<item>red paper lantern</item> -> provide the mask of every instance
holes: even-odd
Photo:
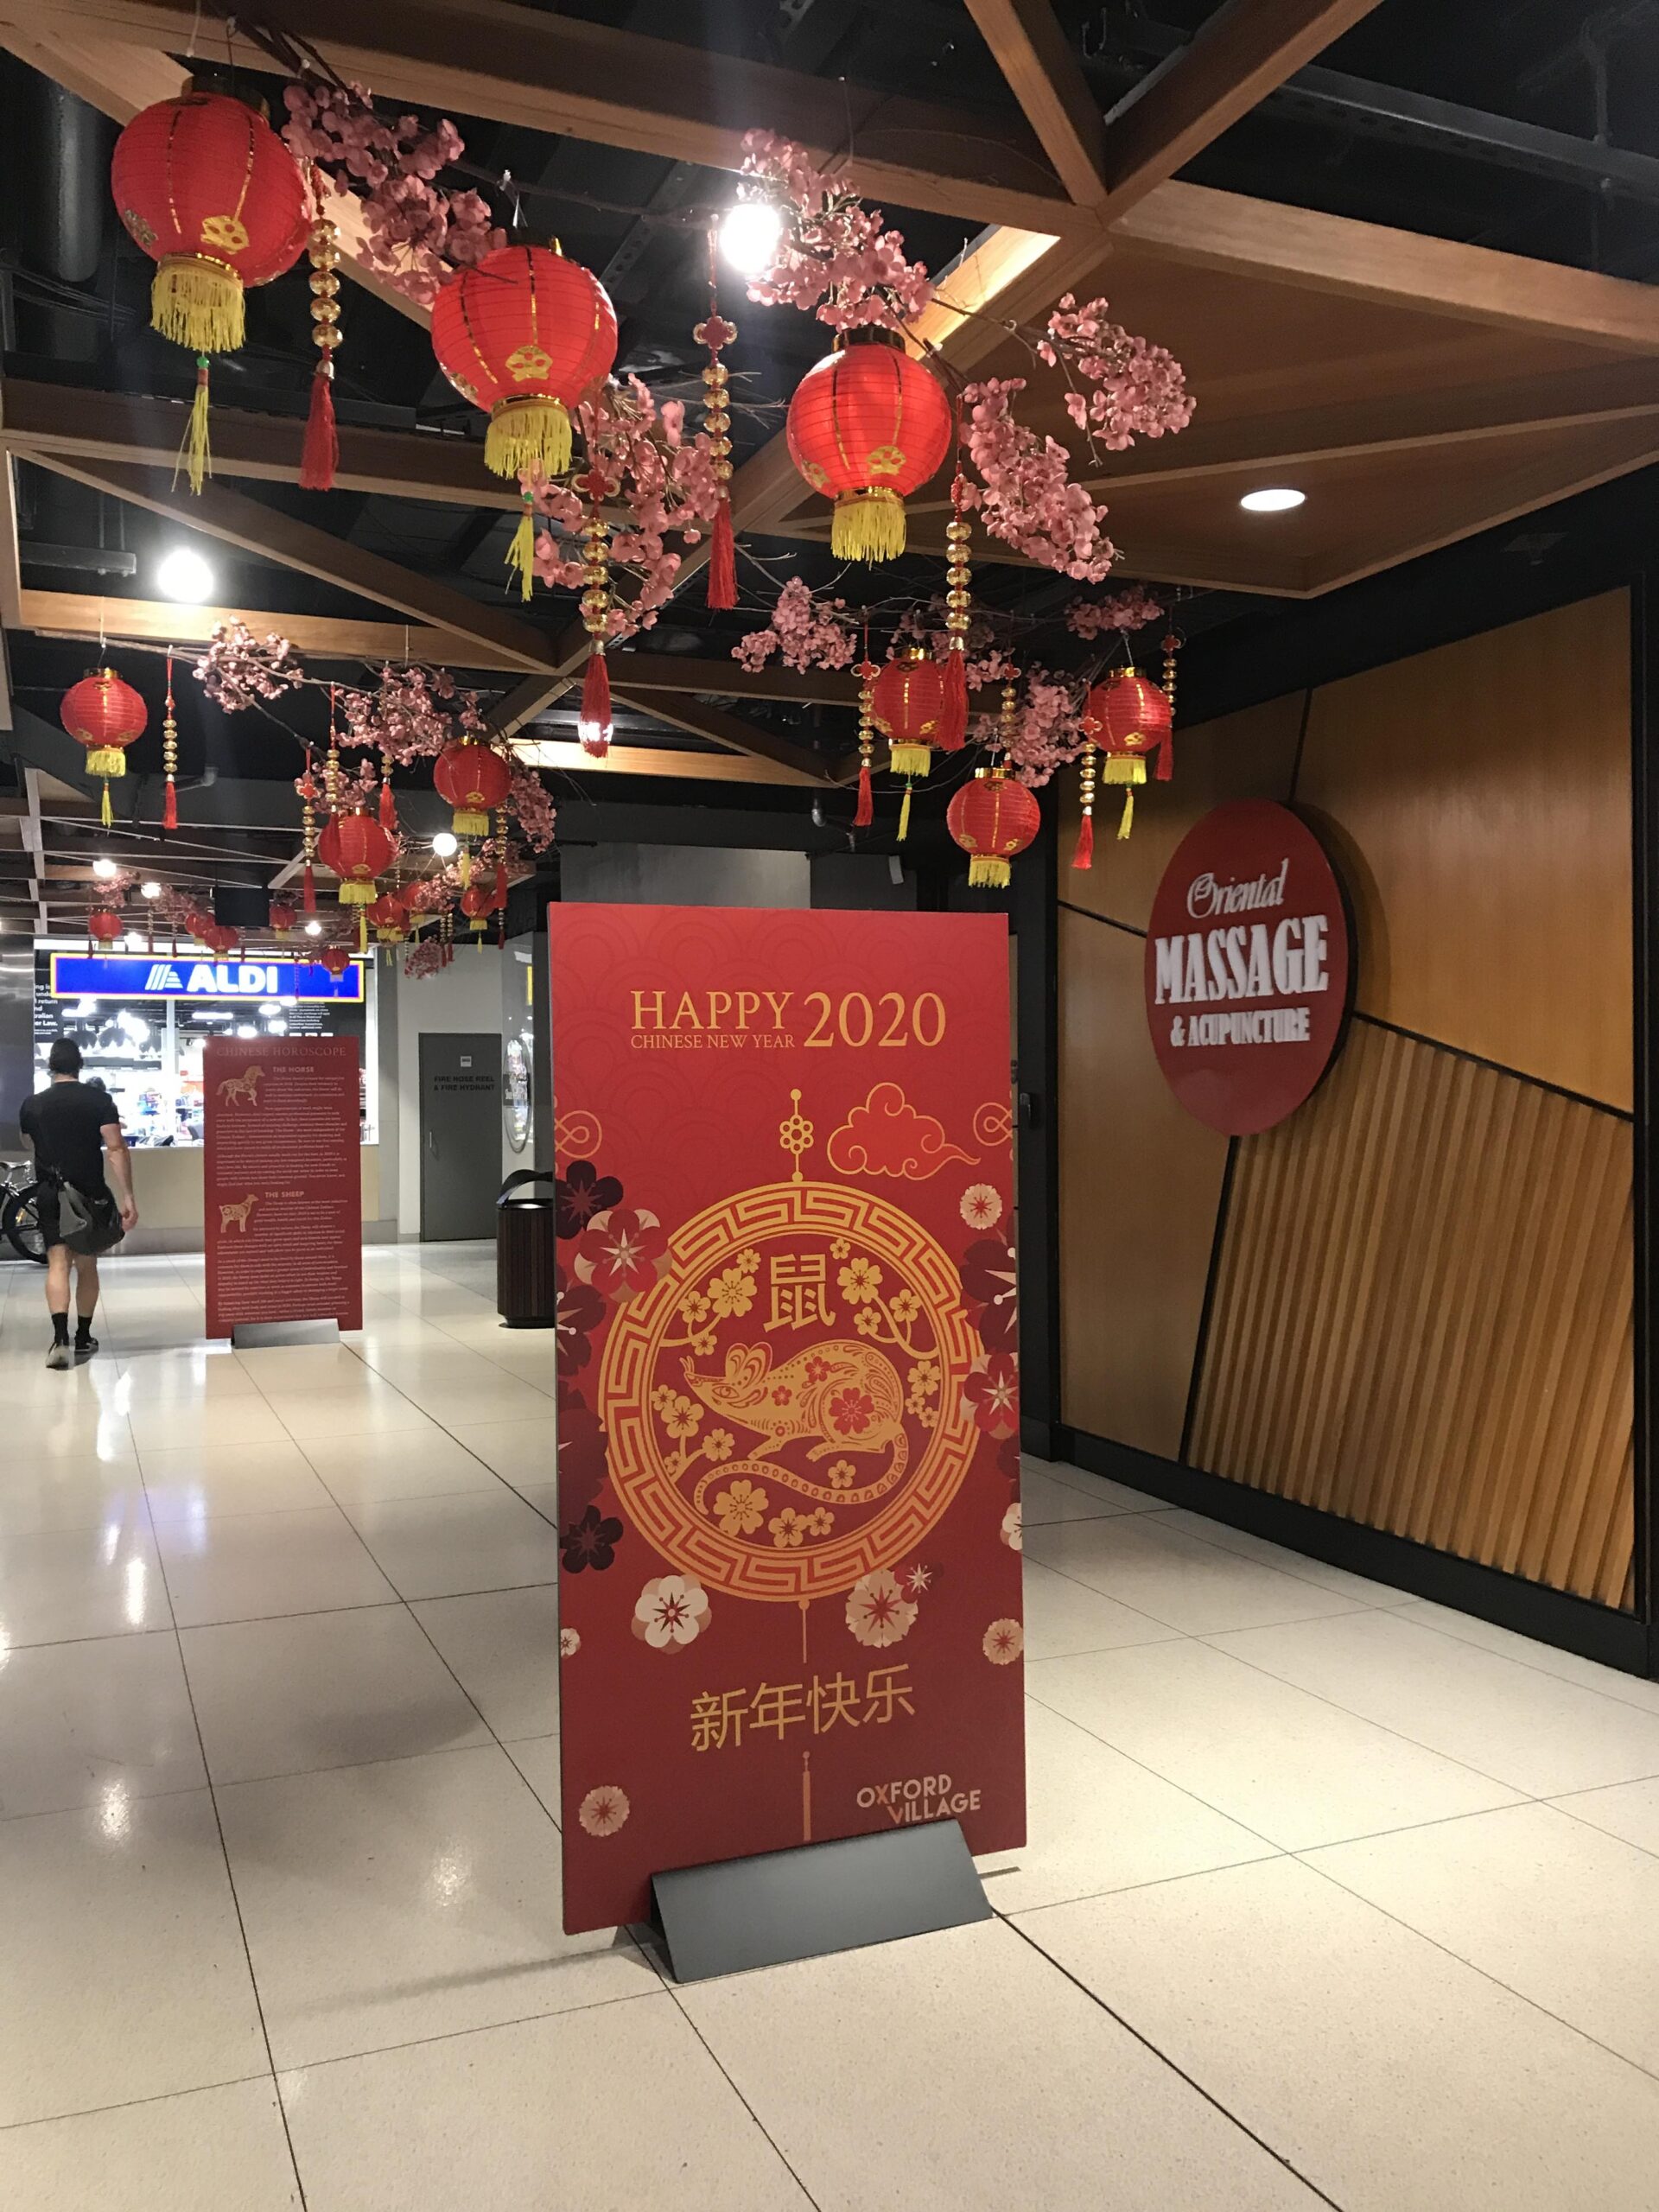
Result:
[[[208,931],[214,926],[212,914],[200,907],[189,909],[185,918],[185,923],[191,934],[200,941],[206,943]]]
[[[1010,880],[1009,859],[1029,846],[1040,829],[1040,810],[1034,794],[1023,784],[1010,779],[1003,765],[976,770],[974,780],[957,790],[947,810],[947,826],[955,842],[969,855],[969,883],[976,887],[1003,887]]]
[[[1157,779],[1167,780],[1171,773],[1173,710],[1167,696],[1160,686],[1131,668],[1119,671],[1096,685],[1088,694],[1082,719],[1084,732],[1106,755],[1142,760],[1156,751],[1158,757]]]
[[[87,931],[89,938],[105,946],[111,945],[124,934],[124,923],[118,913],[105,908],[95,908],[88,914]]]
[[[209,920],[200,934],[208,949],[218,957],[222,958],[235,948],[238,939],[238,932],[231,927]]]
[[[347,948],[342,945],[330,944],[323,949],[320,956],[321,963],[330,976],[337,979],[345,974],[351,963],[351,956]]]
[[[338,877],[343,873],[339,854],[338,835],[340,817],[330,816],[325,822],[316,838],[315,855],[317,861]]]
[[[870,717],[874,726],[890,742],[890,766],[895,774],[925,778],[930,771],[931,748],[957,749],[946,745],[945,673],[919,646],[909,648],[883,667],[872,689]]]
[[[296,909],[286,901],[272,901],[270,909],[270,921],[271,928],[278,938],[286,939],[291,933],[298,919]]]
[[[366,921],[375,928],[378,942],[394,944],[402,942],[408,933],[409,911],[404,901],[396,893],[381,893],[366,909]]]
[[[445,376],[465,397],[491,414],[485,448],[486,467],[505,478],[534,472],[550,478],[569,469],[571,455],[570,412],[612,370],[617,350],[617,325],[613,303],[595,276],[555,249],[516,245],[498,249],[444,284],[432,305],[433,349]]]
[[[393,862],[396,849],[393,841],[372,815],[359,810],[338,817],[333,824],[334,859],[329,862],[340,877],[339,900],[343,905],[367,907],[377,898],[376,877]]]
[[[245,335],[244,288],[267,283],[291,268],[306,243],[308,226],[307,195],[299,166],[269,124],[242,101],[220,94],[192,92],[142,110],[119,135],[112,160],[111,188],[127,232],[158,264],[152,288],[152,327],[198,356],[197,390],[186,437],[190,487],[198,493],[207,467],[207,356],[239,348]]]
[[[137,691],[107,667],[74,684],[61,700],[60,718],[67,733],[88,749],[87,772],[102,779],[101,819],[106,827],[112,819],[108,782],[125,775],[124,749],[145,732],[148,717],[145,702]]]
[[[810,486],[836,500],[831,543],[836,557],[875,562],[894,558],[906,549],[904,497],[926,483],[944,464],[953,440],[950,402],[931,370],[907,353],[896,333],[868,327],[848,333],[836,350],[806,373],[790,402],[785,431],[791,460]]]
[[[485,927],[486,918],[494,908],[493,889],[483,884],[474,884],[462,893],[460,903],[463,912],[469,919],[474,932],[481,932]]]
[[[434,762],[434,783],[439,795],[452,805],[452,829],[457,836],[483,836],[489,830],[488,812],[503,805],[512,784],[508,762],[486,745],[462,738],[448,743]]]

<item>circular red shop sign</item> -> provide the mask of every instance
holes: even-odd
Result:
[[[1229,1136],[1259,1133],[1285,1119],[1313,1093],[1337,1049],[1347,1009],[1351,963],[1350,930],[1340,887],[1322,846],[1294,812],[1270,801],[1244,800],[1221,805],[1205,817],[1178,847],[1154,899],[1145,957],[1145,992],[1153,1044],[1166,1077],[1184,1109]]]

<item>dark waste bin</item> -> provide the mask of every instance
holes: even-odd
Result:
[[[506,1178],[497,1202],[497,1271],[498,1309],[508,1327],[551,1327],[556,1320],[555,1178],[548,1171],[520,1170]],[[544,1185],[543,1192],[531,1192],[525,1185]]]

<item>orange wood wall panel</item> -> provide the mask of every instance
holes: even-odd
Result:
[[[1168,784],[1150,783],[1136,792],[1133,835],[1122,842],[1116,838],[1122,794],[1104,786],[1096,804],[1093,867],[1082,872],[1070,868],[1079,817],[1077,771],[1061,771],[1060,900],[1144,931],[1156,887],[1177,845],[1198,820],[1223,801],[1243,798],[1288,798],[1306,695],[1296,693],[1175,733],[1175,775]]]
[[[1227,1149],[1226,1141],[1186,1115],[1174,1103],[1153,1053],[1144,1014],[1141,937],[1064,908],[1059,915],[1062,1417],[1069,1424],[1169,1458],[1179,1454]]]
[[[1319,689],[1312,702],[1295,797],[1332,843],[1355,907],[1359,948],[1358,1008],[1380,1019],[1622,1109],[1632,1103],[1629,597],[1621,591],[1579,603]]]
[[[1631,1128],[1621,1118],[1360,1020],[1326,1084],[1287,1123],[1239,1145],[1191,1450],[1194,1465],[1611,1605],[1628,1603],[1633,1538]]]

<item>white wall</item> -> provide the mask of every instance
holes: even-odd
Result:
[[[382,969],[383,1003],[396,994],[395,1087],[390,1097],[383,1080],[381,1110],[383,1131],[395,1114],[397,1131],[397,1233],[400,1238],[418,1238],[420,1225],[419,1039],[423,1033],[473,1033],[501,1027],[501,954],[493,942],[480,945],[460,941],[449,966],[411,981],[403,975],[401,957],[396,965],[396,984],[390,982],[391,969]]]

